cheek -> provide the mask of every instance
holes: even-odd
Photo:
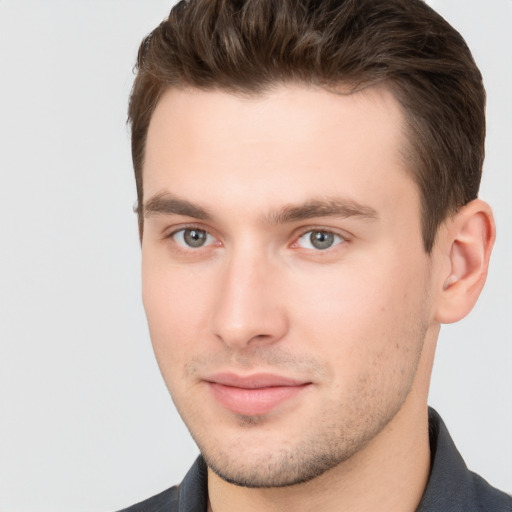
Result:
[[[296,282],[287,294],[293,298],[291,305],[293,318],[291,322],[302,336],[311,351],[321,354],[329,364],[337,368],[346,375],[355,375],[368,366],[399,366],[405,361],[416,359],[416,354],[409,354],[412,345],[421,343],[421,332],[426,322],[424,300],[425,288],[424,275],[398,264],[383,265],[381,260],[381,266],[362,262],[349,268],[338,267],[320,276],[310,275]]]
[[[190,269],[176,268],[159,262],[156,258],[143,257],[142,276],[142,296],[149,327],[151,340],[158,363],[167,383],[170,375],[181,374],[188,355],[198,343],[205,340],[204,330],[208,324],[204,313],[208,308],[209,296],[207,283]]]

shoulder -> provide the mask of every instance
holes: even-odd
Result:
[[[171,512],[178,511],[179,486],[174,486],[150,498],[124,509],[118,512]]]
[[[200,455],[189,470],[181,484],[172,487],[152,497],[118,512],[205,512],[207,507],[207,466]]]
[[[440,417],[434,410],[429,409],[429,428],[431,455],[431,472],[425,492],[417,512],[512,512],[512,497],[488,484],[483,478],[469,470],[453,442],[444,423]]]
[[[491,486],[488,482],[478,475],[474,473],[472,473],[475,494],[479,505],[479,511],[486,512],[512,512],[512,496],[509,495]]]

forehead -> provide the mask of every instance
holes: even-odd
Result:
[[[256,206],[278,207],[280,203],[306,201],[312,196],[340,194],[358,201],[379,203],[394,186],[395,193],[416,187],[406,169],[403,153],[405,142],[403,114],[400,106],[390,91],[384,87],[374,87],[351,94],[329,92],[323,89],[296,85],[287,85],[255,97],[243,97],[220,91],[201,91],[194,89],[170,89],[162,96],[152,117],[148,132],[143,177],[145,199],[164,192],[178,193],[213,208],[221,208],[219,201],[238,201],[247,208],[252,200]]]

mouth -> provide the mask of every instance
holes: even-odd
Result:
[[[213,396],[220,405],[234,413],[247,416],[259,416],[270,412],[285,402],[294,398],[310,386],[312,382],[292,379],[278,375],[268,374],[258,374],[243,376],[229,373],[215,374],[205,379]]]

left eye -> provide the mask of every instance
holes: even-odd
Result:
[[[325,250],[341,243],[344,241],[343,237],[334,233],[328,231],[314,230],[303,234],[298,240],[298,245],[303,248],[308,249],[321,250]]]
[[[214,237],[204,230],[195,228],[186,228],[180,230],[173,233],[172,238],[181,246],[188,249],[193,248],[199,248],[213,243]]]

